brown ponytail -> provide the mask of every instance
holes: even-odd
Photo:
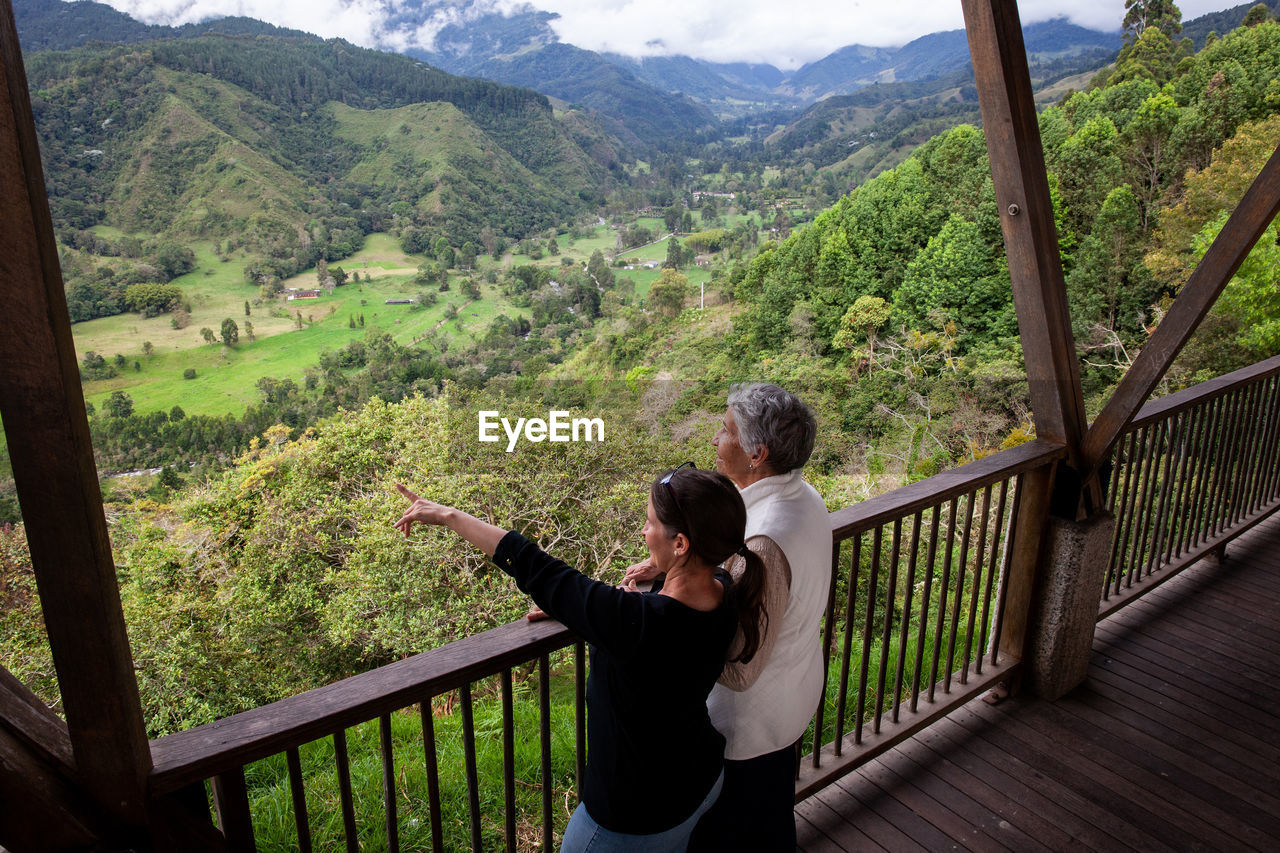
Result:
[[[684,533],[689,539],[691,549],[709,565],[722,565],[737,553],[746,561],[743,571],[730,588],[729,595],[738,612],[739,623],[744,639],[742,650],[734,661],[748,663],[758,650],[768,624],[768,614],[764,611],[765,569],[762,559],[745,546],[746,509],[739,491],[727,477],[717,472],[681,467],[654,481],[649,496],[658,520],[671,530]]]
[[[769,616],[764,606],[766,568],[761,558],[744,546],[738,553],[744,561],[743,570],[734,581],[732,592],[738,613],[739,627],[743,637],[743,645],[738,655],[731,662],[749,663],[758,650],[768,629]]]

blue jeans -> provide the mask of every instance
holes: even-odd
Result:
[[[573,813],[562,840],[561,853],[684,853],[691,833],[701,817],[714,804],[720,793],[724,778],[723,771],[704,800],[690,817],[676,827],[654,834],[638,835],[614,832],[599,826],[590,816],[581,802]],[[638,808],[643,808],[643,802],[636,804]]]

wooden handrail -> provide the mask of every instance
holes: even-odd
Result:
[[[923,509],[1065,457],[1067,449],[1042,438],[1024,444],[861,502],[856,505],[830,513],[833,535],[837,541]]]
[[[1280,354],[1249,366],[1208,380],[1164,397],[1151,400],[1140,409],[1126,429],[1126,433],[1200,404],[1209,399],[1229,392],[1237,386],[1260,380],[1280,372]]]
[[[572,644],[577,637],[553,620],[533,623],[520,620],[446,644],[436,649],[349,678],[207,724],[150,741],[154,768],[148,780],[152,795],[170,793],[190,784],[406,707]]]
[[[1100,618],[1120,608],[1280,509],[1280,492],[1276,462],[1280,455],[1280,355],[1146,404],[1117,441],[1111,499],[1121,523],[1117,524],[1099,612]]]

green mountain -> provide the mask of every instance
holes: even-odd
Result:
[[[546,228],[602,201],[621,154],[606,134],[585,117],[557,118],[546,98],[529,90],[455,77],[405,57],[361,49],[339,40],[209,36],[125,46],[96,46],[30,55],[27,65],[55,221],[63,234],[102,223],[129,232],[228,240],[276,259],[282,276],[311,265],[319,257],[338,258],[354,233],[414,228],[461,243],[485,224],[513,239]],[[576,139],[592,146],[589,155]]]
[[[147,25],[107,5],[87,0],[64,2],[56,0],[11,0],[22,48],[27,53],[43,50],[64,50],[81,46],[91,41],[129,43],[214,34],[231,35],[266,35],[309,38],[316,38],[300,31],[282,28],[253,19],[242,17],[228,17],[175,27]]]
[[[558,43],[546,24],[555,15],[531,11],[514,15],[488,14],[464,24],[446,26],[438,35],[436,51],[410,50],[409,54],[454,74],[482,77],[510,85],[529,87],[555,98],[597,111],[611,127],[611,131],[634,144],[663,145],[673,138],[690,136],[714,121],[708,110],[688,99],[657,89],[593,52]],[[222,18],[176,27],[146,25],[106,5],[86,0],[67,2],[44,0],[16,0],[14,8],[24,51],[65,50],[94,42],[137,43],[214,35],[283,37],[319,43],[318,37],[241,17]],[[389,22],[390,27],[420,23],[438,8],[431,4],[406,4]]]
[[[614,121],[641,142],[662,148],[672,141],[689,137],[711,126],[715,119],[707,108],[685,97],[665,92],[642,81],[627,69],[608,61],[597,53],[562,43],[533,44],[512,54],[489,55],[472,51],[465,54],[415,51],[410,52],[455,73],[472,75],[535,89],[558,99],[591,109]]]
[[[876,82],[919,81],[945,77],[961,71],[969,76],[970,58],[968,42],[964,29],[928,34],[896,49],[873,48],[857,45],[846,47],[789,75],[782,85],[783,89],[808,102],[832,95],[846,94]],[[1118,32],[1104,33],[1072,25],[1063,18],[1029,25],[1023,28],[1024,40],[1032,67],[1066,58],[1078,58],[1079,70],[1095,68],[1110,60],[1122,42]]]

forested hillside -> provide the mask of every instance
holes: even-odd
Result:
[[[76,252],[63,259],[74,320],[123,311],[123,290],[132,284],[167,280],[191,268],[169,248],[191,239],[215,242],[223,254],[238,252],[258,259],[262,275],[281,280],[322,260],[341,260],[372,231],[414,232],[413,240],[432,243],[441,236],[460,246],[483,227],[515,240],[602,204],[621,154],[582,116],[568,126],[554,116],[546,98],[532,91],[452,76],[403,57],[356,48],[346,43],[259,37],[211,37],[33,54],[27,65],[55,225],[63,242]],[[95,225],[147,239],[88,232]],[[422,103],[431,116],[396,112]]]
[[[735,301],[721,311],[658,324],[639,316],[617,318],[577,360],[578,369],[644,370],[721,384],[739,376],[774,376],[817,397],[850,453],[836,456],[861,471],[889,468],[911,478],[1023,437],[1030,421],[1007,268],[982,131],[964,124],[923,144],[905,163],[867,182],[781,243],[763,245],[755,258],[727,271],[722,292]],[[1157,26],[1126,50],[1109,77],[1042,113],[1040,122],[1088,405],[1093,412],[1143,343],[1229,211],[1273,151],[1280,103],[1274,69],[1280,68],[1280,25],[1272,21],[1233,31],[1191,57]],[[1277,304],[1276,225],[1272,226],[1168,381],[1177,386],[1274,354]]]
[[[315,39],[307,33],[278,27],[251,18],[227,17],[176,27],[147,25],[105,4],[86,0],[67,2],[60,0],[11,0],[23,51],[28,54],[44,50],[64,50],[85,45],[90,41],[120,43],[128,43],[213,34],[232,35],[265,35]]]

